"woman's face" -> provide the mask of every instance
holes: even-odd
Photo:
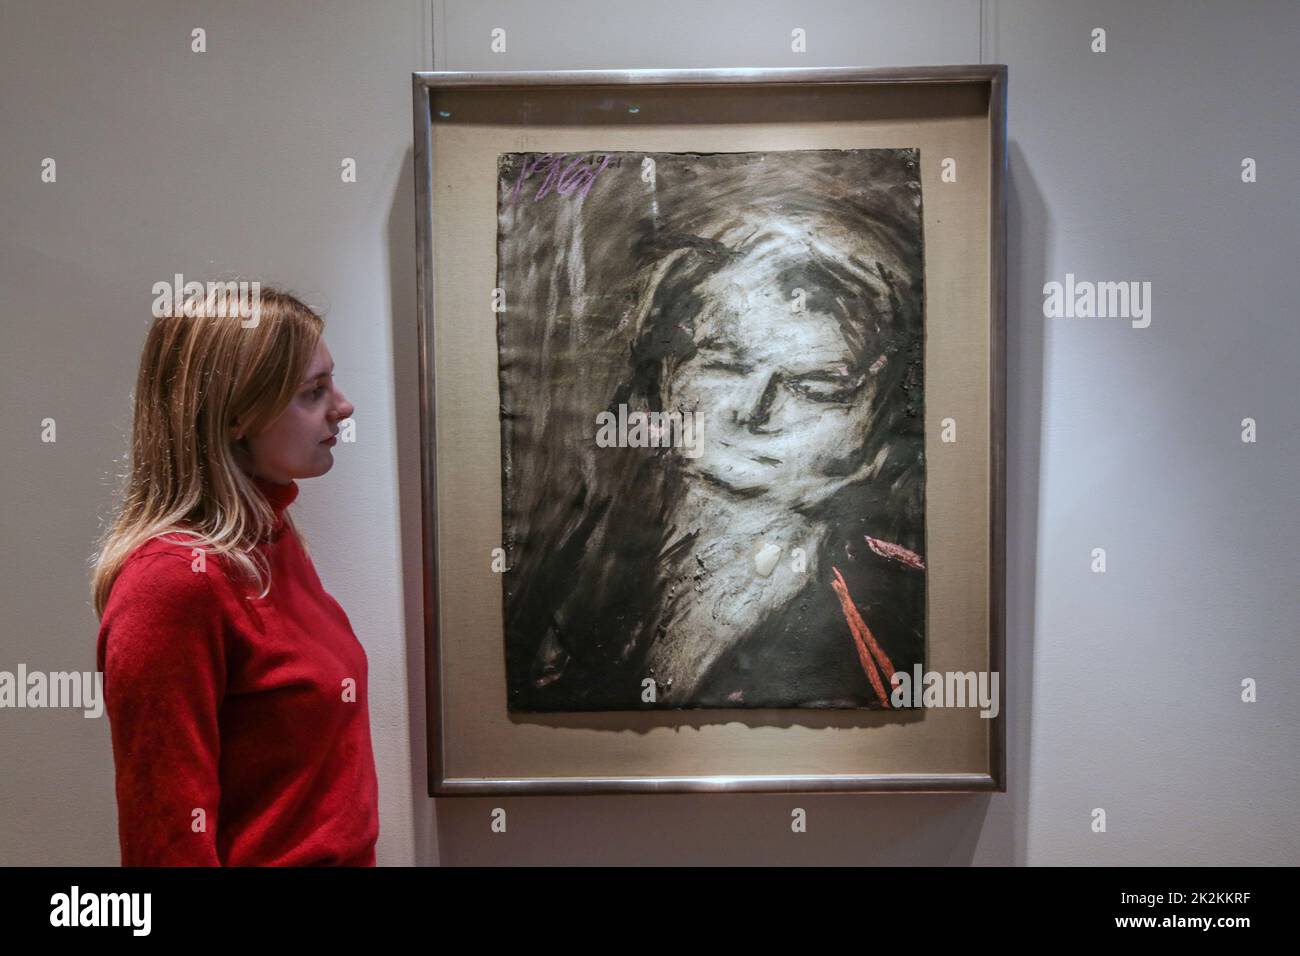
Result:
[[[721,280],[720,275],[704,287],[709,317],[696,332],[697,353],[678,367],[667,385],[667,409],[702,413],[702,454],[680,459],[687,474],[697,474],[744,496],[774,494],[793,503],[814,503],[840,487],[828,478],[850,475],[849,461],[867,440],[874,389],[871,376],[853,370],[854,361],[835,318],[819,312],[793,312],[790,299]]]
[[[325,442],[338,432],[340,420],[351,417],[356,409],[333,383],[334,362],[322,338],[318,343],[306,377],[283,413],[263,433],[247,438],[251,461],[240,462],[254,475],[283,485],[294,479],[315,477],[325,474],[333,465],[332,445]]]

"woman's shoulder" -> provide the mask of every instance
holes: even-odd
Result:
[[[145,694],[164,693],[155,679],[160,675],[170,680],[179,674],[217,673],[225,653],[231,615],[230,600],[216,563],[192,555],[193,544],[152,538],[138,546],[124,562],[112,586],[100,623],[97,645],[98,666],[119,689],[134,687]]]
[[[109,604],[144,603],[154,610],[192,610],[198,608],[212,611],[222,604],[223,563],[217,555],[209,554],[202,546],[200,538],[182,533],[171,533],[152,538],[138,545],[125,560],[111,591]]]
[[[173,531],[157,535],[139,544],[128,556],[123,565],[123,574],[129,568],[138,573],[174,573],[177,565],[192,566],[200,569],[210,562],[219,563],[219,557],[212,552],[199,535],[183,531]]]

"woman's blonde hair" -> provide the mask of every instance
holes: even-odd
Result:
[[[184,533],[208,556],[224,555],[266,595],[270,588],[270,567],[256,545],[271,533],[275,517],[271,506],[237,461],[236,448],[271,424],[289,404],[305,374],[325,325],[322,317],[289,292],[252,282],[252,310],[230,308],[230,283],[209,283],[201,307],[163,311],[195,314],[164,314],[153,321],[144,344],[135,390],[130,462],[121,494],[121,507],[92,558],[91,594],[96,615],[102,617],[112,587],[126,560],[139,545],[161,534]],[[229,429],[236,424],[243,430],[243,438],[233,441]],[[286,513],[287,527],[301,540],[299,531]]]

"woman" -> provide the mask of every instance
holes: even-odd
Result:
[[[333,361],[322,339],[323,319],[289,293],[261,287],[258,320],[250,325],[210,294],[199,317],[157,317],[146,338],[136,386],[130,469],[121,510],[95,557],[92,593],[100,624],[97,651],[111,727],[123,865],[374,865],[378,829],[377,786],[369,727],[366,657],[345,613],[323,588],[287,507],[298,497],[298,480],[320,476],[332,468],[334,435],[355,410],[333,382]]]
[[[506,539],[515,550],[506,579],[508,664],[514,710],[579,710],[681,707],[889,707],[890,676],[923,660],[925,635],[923,369],[923,299],[920,198],[914,151],[878,151],[864,157],[766,155],[734,165],[745,174],[711,203],[676,201],[663,193],[639,243],[634,331],[623,377],[607,408],[699,416],[700,449],[601,448],[581,474],[562,477],[568,492],[544,495],[548,526],[520,521],[542,511],[507,501],[506,519],[532,533]],[[520,454],[517,470],[530,476],[549,472]],[[790,166],[796,164],[805,190],[791,192]],[[653,701],[644,692],[647,678],[656,684]],[[509,425],[527,410],[511,406]],[[545,439],[520,449],[552,447]]]

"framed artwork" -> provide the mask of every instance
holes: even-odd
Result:
[[[413,74],[429,781],[431,795],[722,790],[1005,790],[1004,585],[1006,67],[982,65],[920,68]]]

